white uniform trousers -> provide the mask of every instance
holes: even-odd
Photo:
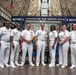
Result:
[[[68,54],[69,44],[69,42],[65,42],[62,46],[59,46],[59,64],[65,66],[67,66],[68,61],[67,63],[67,61],[68,57],[67,59]]]
[[[28,44],[25,42],[23,42],[22,45],[22,63],[25,63],[26,55],[28,50],[29,60],[29,64],[32,63],[32,58],[33,48],[33,44],[32,43]]]
[[[1,45],[0,47],[0,66],[1,64]]]
[[[44,63],[45,51],[46,44],[45,41],[38,40],[37,43],[38,43],[37,50],[36,63],[40,64],[38,63],[40,63],[40,53],[41,55],[41,63]]]
[[[50,54],[51,62],[50,60],[51,64],[51,65],[55,65],[55,60],[56,48],[56,44],[53,50],[52,48],[53,44],[49,44]]]
[[[76,44],[71,44],[71,64],[72,66],[76,66]]]
[[[10,61],[10,65],[12,65],[18,63],[19,52],[19,48],[20,46],[18,41],[13,41],[15,47],[13,48],[11,48],[11,52]]]
[[[63,64],[62,61],[63,63],[62,58],[62,47],[63,46],[59,45],[59,65],[61,65]]]
[[[8,64],[9,57],[10,47],[10,42],[2,41],[1,42],[1,65]]]

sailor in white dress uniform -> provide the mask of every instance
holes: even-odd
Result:
[[[51,32],[49,34],[49,44],[50,56],[51,60],[50,58],[51,62],[50,60],[51,64],[50,62],[49,67],[54,67],[55,65],[55,58],[56,50],[57,38],[58,34],[56,30],[55,31],[55,26],[53,24],[50,28]]]
[[[1,40],[1,66],[0,64],[1,68],[4,68],[4,64],[6,67],[9,67],[8,62],[10,49],[11,36],[11,31],[10,27],[9,29],[10,25],[8,21],[5,22],[5,27],[0,28],[0,32]]]
[[[66,25],[63,25],[62,28],[62,30],[59,34],[59,45],[60,43],[59,48],[59,66],[60,64],[62,68],[65,68],[66,67],[68,63],[67,61],[68,57],[67,59],[68,55],[69,43],[69,31],[66,30]]]
[[[73,24],[72,27],[72,31],[70,33],[70,43],[71,55],[71,67],[69,68],[75,68],[76,66],[76,24]]]
[[[29,63],[31,66],[35,66],[34,65],[32,61],[33,46],[33,43],[32,42],[34,38],[34,33],[31,29],[30,31],[30,24],[27,24],[26,27],[26,29],[22,31],[21,35],[23,40],[22,47],[22,61],[20,66],[23,66],[25,64],[25,60],[27,51],[28,50],[29,59]]]
[[[36,62],[36,66],[39,66],[40,60],[40,53],[41,55],[41,61],[42,65],[46,66],[45,65],[47,64],[44,63],[45,51],[47,39],[47,33],[44,29],[44,23],[42,22],[40,26],[41,28],[41,29],[36,31],[35,36],[37,43],[36,42],[37,47],[37,51]]]
[[[10,60],[10,66],[13,68],[17,67],[15,65],[19,66],[18,61],[19,53],[20,43],[19,42],[21,33],[20,30],[20,24],[18,23],[16,23],[16,28],[12,30],[11,34],[13,37],[12,36],[13,41],[12,39],[13,47],[11,47],[11,51]]]

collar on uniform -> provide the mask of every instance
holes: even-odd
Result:
[[[53,32],[55,31],[54,29]]]
[[[41,31],[45,31],[43,30],[40,28]]]
[[[26,29],[25,29],[27,31],[31,31]]]
[[[19,31],[21,31],[17,29],[17,28],[15,29]]]
[[[8,27],[7,29],[5,25],[5,29],[6,29],[9,30],[11,28],[8,29]]]
[[[64,32],[68,31],[66,30],[62,31]]]

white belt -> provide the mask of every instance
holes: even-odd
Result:
[[[51,41],[55,41],[53,40],[48,40]]]
[[[62,41],[64,40],[59,40]]]
[[[41,41],[46,41],[44,40],[38,40]]]
[[[7,40],[6,40],[2,40],[0,41],[11,42]]]
[[[72,42],[72,44],[76,44],[76,42]]]
[[[18,42],[20,41],[18,40],[12,40]]]

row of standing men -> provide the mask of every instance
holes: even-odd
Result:
[[[37,47],[36,63],[36,66],[39,66],[40,62],[40,53],[41,55],[41,64],[45,66],[46,64],[44,63],[45,49],[47,45],[47,33],[44,29],[44,25],[45,26],[43,22],[40,25],[40,30],[37,30],[35,34],[34,33],[31,29],[30,31],[30,24],[27,24],[25,30],[24,29],[21,33],[20,30],[20,24],[18,23],[16,24],[16,28],[12,30],[8,27],[10,26],[8,21],[6,21],[5,26],[5,27],[0,28],[0,47],[1,45],[0,52],[0,67],[3,68],[5,67],[3,66],[9,67],[9,66],[13,68],[15,68],[17,66],[22,66],[26,63],[25,62],[27,51],[28,49],[29,59],[29,65],[34,66],[33,62],[32,61],[33,44],[32,41],[35,39]],[[51,25],[50,30],[51,30],[49,34],[49,43],[50,59],[51,57],[49,67],[54,67],[55,65],[55,58],[56,48],[57,40],[59,44],[59,64],[56,65],[58,66],[62,66],[60,67],[64,68],[69,65],[67,65],[67,60],[69,45],[71,49],[71,67],[69,68],[75,68],[76,66],[76,57],[75,59],[76,55],[76,24],[73,24],[72,27],[73,30],[69,33],[68,29],[67,31],[66,29],[66,25],[63,25],[62,27],[62,31],[58,34],[56,30],[54,25]],[[22,45],[22,60],[20,65],[18,62],[19,52],[20,42],[19,44],[20,35],[23,40]],[[8,63],[9,57],[9,53],[10,55],[10,66]],[[10,52],[10,47],[11,49],[11,55]]]

